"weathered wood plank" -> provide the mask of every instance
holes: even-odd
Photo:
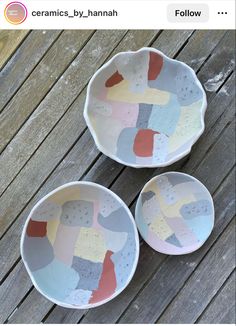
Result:
[[[41,101],[81,49],[83,48],[84,44],[92,34],[92,31],[82,30],[84,31],[67,31],[63,32],[31,74],[10,102],[5,108],[1,115],[0,126],[0,148],[4,148],[8,142],[34,110]],[[29,149],[23,153],[21,148],[26,145],[14,146],[14,143],[5,149],[0,157],[0,169],[1,173],[0,188],[0,195],[11,182],[33,152]],[[10,160],[12,165],[7,164]]]
[[[205,115],[205,119],[206,125],[205,130],[198,142],[194,145],[190,155],[190,159],[186,164],[185,168],[187,168],[190,173],[200,164],[202,158],[199,154],[199,152],[204,153],[206,155],[212,144],[212,138],[217,139],[220,135],[226,126],[232,121],[234,117],[235,99],[235,74],[232,74],[217,95],[213,98],[211,103],[209,104]]]
[[[166,310],[159,320],[158,323],[194,323],[199,316],[211,300],[234,269],[235,265],[235,224],[233,220],[223,234],[203,260],[176,297],[168,306]],[[215,323],[219,322],[216,318]]]
[[[176,256],[169,256],[154,274],[153,277],[138,296],[131,304],[123,316],[119,320],[120,323],[154,323],[160,316],[171,301],[182,287],[188,278],[198,265],[206,253],[234,216],[235,208],[234,192],[235,188],[234,181],[234,172],[233,170],[223,183],[214,196],[215,208],[215,217],[216,217],[214,229],[210,237],[203,247],[190,255]],[[155,300],[151,300],[147,306],[146,301],[147,297],[155,298]]]
[[[12,147],[12,154],[19,146],[18,157],[28,155],[37,148],[60,118],[61,118],[82,90],[95,70],[100,66],[110,53],[112,49],[120,40],[124,34],[124,31],[117,31],[113,32],[103,31],[98,31],[93,36],[59,80],[24,125],[8,146]],[[0,205],[2,208],[0,218],[0,235],[8,228],[11,219],[9,218],[13,211],[13,203],[27,202],[27,199],[39,188],[34,188],[36,183],[43,182],[51,171],[55,159],[51,161],[48,157],[52,157],[53,150],[57,159],[61,149],[62,150],[68,149],[68,144],[69,140],[66,135],[68,133],[67,124],[63,125],[62,119],[60,127],[56,129],[57,139],[65,143],[65,147],[62,147],[60,141],[57,148],[54,143],[49,143],[48,139],[41,145],[45,148],[46,144],[51,147],[42,153],[38,150],[34,157],[13,182],[0,199]],[[82,120],[82,105],[80,108],[80,120]],[[25,181],[27,188],[21,189]],[[74,124],[78,120],[74,116]],[[51,156],[44,155],[49,152]],[[19,193],[21,193],[21,197],[19,199]],[[64,137],[60,136],[64,133]],[[42,155],[40,161],[39,156]]]
[[[224,81],[228,76],[235,68],[235,31],[227,31],[226,33],[217,47],[217,48],[212,54],[211,58],[209,59],[209,63],[207,67],[204,66],[199,76],[207,92],[208,98],[210,97],[212,93],[217,91],[221,86]]]
[[[30,323],[36,323],[38,314],[43,313],[44,313],[45,309],[48,305],[49,302],[44,296],[40,295],[36,289],[33,289],[26,298],[20,306],[20,307],[16,309],[7,322],[8,323],[17,323],[21,324]],[[22,309],[26,312],[23,314],[19,313]],[[37,302],[36,303],[35,298],[37,298]]]
[[[29,32],[28,30],[1,30],[0,33],[0,71],[15,51],[20,44],[22,42]]]
[[[235,120],[233,119],[229,126],[225,128],[221,136],[218,140],[213,146],[211,150],[205,156],[194,173],[192,174],[197,178],[199,178],[202,182],[206,184],[209,191],[212,192],[216,184],[220,184],[221,182],[226,176],[231,169],[235,164],[235,148],[234,144],[235,136]],[[227,155],[222,155],[225,151],[225,144],[227,144]]]
[[[197,321],[197,323],[204,324],[235,324],[236,317],[235,310],[235,295],[236,291],[235,284],[235,270],[217,294],[210,303],[206,309]]]
[[[32,286],[31,281],[27,274],[24,266],[22,261],[20,261],[13,270],[10,277],[6,279],[4,283],[0,287],[0,323],[3,323],[12,312],[16,308],[19,303],[19,297],[22,298],[26,295]]]
[[[54,309],[44,321],[43,319],[43,323],[48,324],[68,324],[77,323],[79,319],[83,316],[84,312],[83,310],[78,310],[65,308],[58,306],[57,305]]]
[[[0,73],[1,94],[0,97],[0,113],[6,104],[14,94],[41,59],[59,35],[60,31],[55,30],[53,31],[32,31],[4,67]]]

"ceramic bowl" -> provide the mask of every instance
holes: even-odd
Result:
[[[137,226],[143,238],[152,248],[161,253],[173,255],[187,254],[196,250],[202,246],[209,236],[213,228],[214,222],[214,206],[212,198],[209,192],[203,184],[195,178],[184,173],[168,172],[155,177],[148,182],[144,187],[138,199],[136,207],[135,218]]]
[[[53,302],[63,307],[83,309],[97,306],[107,302],[117,296],[129,283],[135,271],[139,254],[139,243],[138,234],[135,223],[130,211],[121,199],[111,191],[97,184],[86,182],[73,182],[64,185],[51,192],[37,203],[31,212],[25,224],[21,240],[21,252],[24,263],[34,285],[39,292]]]
[[[84,114],[85,119],[99,150],[116,161],[125,165],[135,167],[161,167],[169,165],[180,159],[190,152],[192,146],[204,131],[204,115],[207,104],[205,93],[194,71],[188,66],[182,62],[168,58],[167,56],[153,48],[143,48],[136,52],[127,52],[119,53],[98,70],[92,78],[88,86]]]

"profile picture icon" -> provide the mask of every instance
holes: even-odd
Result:
[[[26,6],[22,3],[17,1],[16,1],[9,3],[5,8],[4,13],[6,20],[10,23],[16,25],[23,23],[26,20],[27,16],[27,10]]]

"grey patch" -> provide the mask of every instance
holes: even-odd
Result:
[[[98,223],[103,227],[109,230],[116,232],[133,232],[133,225],[126,211],[123,207],[122,207],[117,210],[113,212],[109,215],[106,217],[102,216],[99,212],[98,219]]]
[[[128,234],[127,240],[125,245],[122,250],[112,255],[111,258],[115,266],[115,270],[117,285],[117,290],[123,287],[126,283],[128,278],[129,278],[131,271],[132,271],[136,253],[136,245],[134,237],[134,235],[130,234]]]
[[[63,204],[62,208],[61,223],[68,226],[76,226],[87,227],[91,227],[93,222],[93,216],[94,212],[93,203],[91,202],[86,201],[82,200],[77,200],[75,201],[69,201],[64,204]]]
[[[195,79],[191,72],[188,68],[181,65],[177,62],[172,61],[167,58],[164,58],[162,70],[155,80],[148,81],[149,87],[165,91],[176,94],[178,98],[180,105],[185,106],[189,105],[201,99],[203,95],[201,88],[197,84]]]
[[[53,261],[54,257],[53,247],[52,246],[47,237],[29,237],[25,235],[23,246],[24,257],[31,271],[35,271],[39,269],[41,269],[49,264]]]
[[[196,217],[199,216],[211,215],[212,213],[212,208],[210,202],[207,200],[199,200],[199,201],[188,203],[190,204],[186,204],[181,207],[180,212],[183,218],[186,219],[191,219]]]
[[[80,279],[76,289],[90,290],[91,291],[98,289],[99,283],[100,278],[101,278],[103,267],[103,263],[97,263],[75,256],[73,258],[72,268],[76,271],[78,272]]]
[[[35,221],[46,221],[46,222],[53,219],[59,218],[61,213],[61,206],[52,202],[48,201],[45,201],[41,203],[33,212],[31,219]]]
[[[189,105],[201,99],[203,96],[202,90],[200,88],[196,83],[196,81],[194,77],[190,71],[186,68],[185,69],[181,68],[179,68],[179,70],[175,78],[176,86],[176,94],[177,94],[180,105],[185,106]]]
[[[175,186],[182,183],[193,182],[193,180],[192,179],[185,176],[186,175],[176,174],[171,174],[167,176],[168,179],[172,186]]]
[[[177,238],[175,234],[172,234],[172,235],[168,237],[165,241],[177,247],[180,247],[181,249],[182,246],[178,239]]]
[[[141,194],[142,201],[142,205],[143,204],[147,201],[151,199],[151,198],[155,196],[155,193],[152,191],[147,191],[149,192],[145,192]]]
[[[117,145],[117,157],[123,161],[130,163],[136,163],[136,157],[133,150],[134,142],[138,129],[136,128],[126,128],[122,130],[118,138]]]
[[[151,104],[145,104],[141,103],[140,105],[139,103],[139,112],[137,121],[136,126],[138,128],[142,129],[146,129],[148,128],[149,120],[150,116],[152,112],[152,109],[153,105]]]

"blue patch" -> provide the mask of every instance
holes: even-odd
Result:
[[[116,232],[134,232],[133,230],[134,228],[132,223],[128,215],[127,216],[127,211],[122,207],[117,210],[113,212],[109,215],[105,217],[99,213],[98,216],[98,223],[103,227],[109,230]]]
[[[166,105],[162,106],[158,105],[153,105],[153,107],[151,115],[149,121],[148,128],[163,134],[170,136],[174,133],[179,119],[180,113],[180,106],[178,100],[176,96],[172,94],[169,101]]]
[[[182,245],[181,244],[175,235],[176,234],[173,234],[166,239],[164,240],[167,242],[177,247],[180,247],[181,249]]]
[[[213,223],[209,217],[210,216],[198,216],[191,219],[192,220],[186,219],[185,218],[185,222],[190,229],[196,236],[199,241],[200,242],[204,242],[208,237],[210,233],[213,226],[212,223]]]
[[[118,290],[124,287],[128,279],[133,268],[134,260],[135,262],[136,250],[136,245],[134,235],[129,233],[127,239],[126,243],[122,250],[121,250],[116,253],[112,254],[111,259],[113,262],[115,267],[115,271],[117,284],[116,290]]]
[[[78,283],[80,278],[78,273],[73,269],[69,266],[56,259],[54,259],[50,264],[43,268],[34,272],[33,271],[33,276],[37,284],[43,293],[50,297],[55,299],[59,301],[63,301],[76,287]]]

